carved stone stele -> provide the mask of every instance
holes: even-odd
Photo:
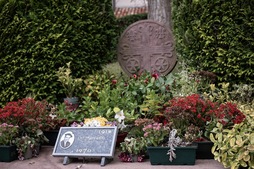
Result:
[[[130,25],[123,33],[120,38],[118,45],[117,53],[118,57],[118,61],[123,70],[130,76],[135,73],[146,70],[153,73],[155,72],[161,75],[166,75],[172,71],[175,66],[177,61],[174,44],[173,36],[170,30],[163,25],[158,22],[150,20],[141,20]]]

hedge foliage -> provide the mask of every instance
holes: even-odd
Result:
[[[229,1],[219,0],[173,0],[173,12],[174,32],[177,43],[177,50],[183,60],[187,61],[189,65],[199,70],[204,70],[213,72],[217,74],[219,78],[219,81],[226,81],[238,84],[241,83],[245,83],[250,84],[254,82],[253,73],[254,75],[254,15],[254,0],[233,0]]]
[[[125,16],[117,19],[117,24],[119,32],[119,36],[121,36],[121,35],[127,27],[134,23],[138,21],[147,19],[147,15],[145,12],[144,14],[140,14],[130,15]]]
[[[0,106],[9,101],[16,100],[24,97],[28,94],[34,94],[37,99],[47,99],[51,101],[64,97],[59,83],[55,74],[59,67],[65,66],[67,62],[72,61],[72,68],[73,74],[77,77],[85,76],[95,70],[101,69],[102,65],[109,62],[115,57],[113,52],[115,47],[117,35],[116,28],[116,20],[113,14],[111,0],[75,0],[71,1],[67,0],[6,0],[0,0],[0,56],[1,60],[0,67]]]

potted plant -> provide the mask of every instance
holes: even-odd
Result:
[[[192,126],[184,126],[186,127],[184,131],[180,129],[176,129],[172,121],[171,122],[165,123],[154,122],[147,124],[143,127],[144,135],[145,140],[146,138],[147,145],[147,149],[149,156],[150,161],[152,165],[185,165],[183,164],[191,165],[195,165],[195,160],[197,145],[192,144],[195,139],[196,139],[199,132],[199,128]],[[185,152],[189,155],[184,156]],[[191,154],[187,153],[191,150]]]
[[[120,150],[119,159],[123,162],[136,162],[136,161],[140,162],[144,161],[145,158],[147,158],[147,153],[146,149],[147,145],[147,141],[144,137],[144,131],[141,129],[143,128],[145,124],[149,124],[154,122],[154,120],[153,119],[143,118],[139,118],[135,120],[134,126],[128,129],[128,131],[120,143],[119,142]]]
[[[123,162],[143,162],[144,160],[146,149],[146,139],[143,137],[136,138],[132,137],[126,137],[123,142],[120,143],[120,149],[121,153],[118,155],[119,159]]]
[[[24,98],[24,99],[17,101],[19,102],[19,106],[23,108],[23,113],[19,115],[19,120],[18,125],[20,126],[20,130],[21,136],[25,136],[26,135],[32,138],[36,141],[36,146],[40,146],[43,142],[47,142],[48,140],[45,136],[42,130],[47,124],[46,118],[48,114],[47,109],[47,104],[48,104],[45,100],[41,101],[36,101],[35,99],[31,98]]]
[[[18,135],[18,126],[15,126],[11,124],[3,123],[1,124],[0,125],[0,162],[10,162],[17,159],[17,148],[14,144],[14,141],[15,139]]]
[[[45,136],[49,140],[48,142],[44,142],[44,144],[54,146],[59,132],[59,129],[62,127],[67,126],[68,122],[68,120],[71,120],[64,117],[68,114],[70,114],[72,113],[66,110],[65,112],[65,106],[66,108],[65,104],[62,104],[62,109],[64,109],[64,110],[60,110],[61,104],[58,106],[54,105],[50,103],[47,106],[47,115],[45,116],[46,122],[45,120],[46,125],[44,125],[42,129]],[[62,112],[65,115],[61,115]]]
[[[17,146],[18,154],[18,159],[20,160],[24,160],[32,158],[32,157],[37,155],[36,149],[35,148],[36,142],[34,138],[32,137],[30,137],[26,135],[25,136],[19,137],[18,136],[15,140],[15,145]]]
[[[195,141],[198,145],[197,156],[198,159],[209,159],[213,158],[213,154],[211,153],[211,149],[213,145],[209,138],[209,135],[211,131],[215,126],[218,121],[223,124],[225,128],[231,128],[235,124],[240,123],[244,120],[245,116],[237,107],[233,102],[220,103],[214,102],[208,99],[206,99],[197,94],[193,94],[188,96],[176,97],[170,100],[164,105],[163,114],[169,121],[171,121],[180,134],[184,131],[186,126],[193,125],[199,127],[200,131],[200,137]]]
[[[76,111],[73,111],[68,108],[68,107],[69,106],[64,103],[60,103],[59,105],[58,103],[55,114],[56,119],[61,120],[65,120],[66,122],[66,126],[68,126],[74,122],[78,122],[83,121],[85,117],[83,112],[77,111],[80,109],[76,109]]]
[[[253,134],[254,126],[254,102],[248,104],[240,104],[239,108],[246,116],[243,122],[237,123],[240,121],[234,121],[237,122],[229,127],[228,125],[225,125],[225,123],[217,122],[216,125],[211,132],[210,137],[211,140],[214,144],[212,151],[214,155],[214,159],[222,163],[225,168],[231,167],[231,169],[244,168],[254,168],[254,132]]]
[[[71,75],[72,72],[70,66],[71,62],[66,63],[67,67],[60,67],[56,73],[57,78],[58,76],[58,81],[62,84],[64,92],[66,96],[65,100],[64,98],[64,103],[67,105],[68,109],[68,110],[73,111],[78,107],[78,103],[79,101],[77,95],[76,95],[78,91],[82,85],[83,81],[82,78],[76,78]]]
[[[42,129],[46,124],[46,120],[45,118],[47,114],[46,105],[47,107],[47,102],[45,101],[36,101],[32,98],[24,98],[17,101],[9,102],[1,109],[0,110],[0,122],[6,121],[7,122],[19,126],[18,130],[19,129],[17,138],[20,138],[26,136],[30,138],[34,141],[35,141],[33,145],[38,148],[42,142],[47,141],[47,139],[44,135]],[[18,151],[20,159],[25,159],[20,156],[22,156],[24,152],[20,151]],[[17,148],[20,149],[19,145],[23,143],[21,140],[20,144],[16,144]],[[38,154],[38,151],[35,153]]]
[[[197,159],[209,159],[213,158],[213,154],[211,152],[211,148],[213,144],[209,139],[209,132],[211,128],[211,121],[215,118],[214,111],[217,108],[218,104],[202,97],[201,95],[197,94],[193,94],[179,97],[175,97],[167,102],[164,106],[163,113],[167,120],[171,121],[180,134],[184,131],[186,126],[194,125],[199,128],[200,132],[199,136],[195,142],[198,144],[198,148],[196,152]]]

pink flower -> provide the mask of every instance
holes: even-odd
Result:
[[[133,78],[136,79],[137,79],[137,75],[135,74],[133,74]]]

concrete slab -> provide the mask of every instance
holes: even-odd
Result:
[[[196,160],[196,164],[191,166],[183,166],[181,165],[177,166],[173,166],[153,165],[150,164],[149,160],[140,163],[136,162],[132,163],[126,163],[119,161],[118,157],[117,156],[118,152],[114,153],[116,154],[113,161],[108,164],[104,166],[100,166],[100,160],[98,159],[91,159],[87,161],[83,162],[83,160],[81,159],[76,159],[71,163],[67,165],[63,165],[63,157],[54,157],[52,156],[53,148],[52,146],[43,146],[40,153],[38,157],[35,157],[31,159],[22,161],[17,160],[9,163],[1,162],[0,163],[0,169],[103,169],[101,168],[110,169],[169,169],[167,168],[174,169],[224,169],[224,167],[218,162],[214,160]]]

